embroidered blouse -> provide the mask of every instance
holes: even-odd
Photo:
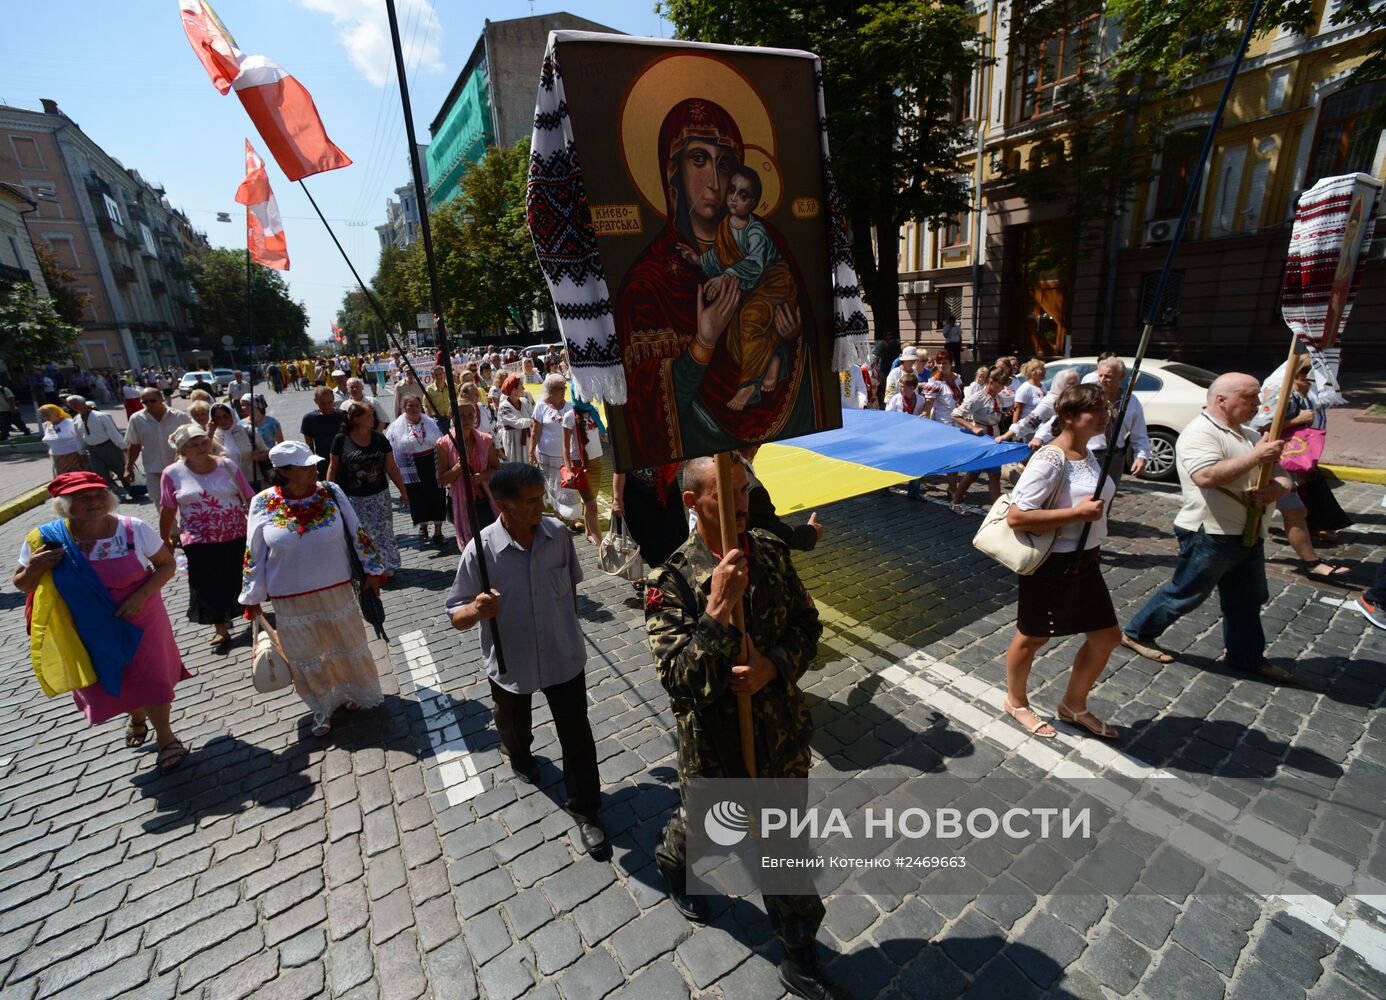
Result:
[[[89,561],[93,562],[123,558],[131,552],[127,535],[133,536],[136,554],[142,565],[149,569],[152,565],[151,560],[164,546],[164,541],[155,529],[143,521],[135,518],[117,517],[117,530],[113,535],[95,541],[88,551],[83,543],[78,544]],[[32,559],[32,553],[27,540],[22,541],[17,562],[20,567],[27,567]]]
[[[422,415],[417,423],[411,422],[406,414],[401,414],[387,428],[385,435],[392,448],[396,464],[406,484],[419,482],[419,475],[416,468],[415,456],[433,451],[441,435],[440,427],[430,416]]]
[[[351,566],[346,546],[349,536],[367,575],[383,575],[386,571],[375,544],[360,525],[355,512],[340,488],[335,483],[320,483],[309,496],[299,499],[286,498],[279,487],[269,488],[252,498],[248,521],[247,543],[243,566],[243,585],[239,600],[242,605],[261,604],[267,599],[296,596],[340,585],[351,580]]]
[[[1043,447],[1037,451],[1026,465],[1012,492],[1012,501],[1019,510],[1054,509],[1072,508],[1079,501],[1093,496],[1101,464],[1100,458],[1090,449],[1082,460],[1068,460],[1058,447]],[[1075,552],[1084,527],[1084,523],[1071,523],[1058,529],[1053,548],[1055,552]],[[1104,508],[1104,515],[1092,524],[1087,543],[1089,549],[1099,547],[1107,534],[1107,518]],[[1104,484],[1103,499],[1110,502],[1115,490],[1115,482],[1110,476]]]
[[[197,474],[181,461],[168,466],[162,475],[159,505],[164,508],[177,507],[181,524],[180,540],[183,545],[224,542],[245,538],[247,522],[243,498],[250,496],[251,490],[239,468],[229,458],[221,458],[211,473]]]

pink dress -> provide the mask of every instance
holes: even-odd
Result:
[[[112,697],[98,683],[73,692],[73,700],[92,724],[99,724],[124,713],[173,702],[175,684],[192,676],[183,665],[168,615],[160,594],[156,593],[149,598],[140,614],[132,621],[145,631],[135,656],[125,668],[119,697]],[[131,519],[123,516],[118,521],[117,535],[124,533],[127,553],[117,558],[90,560],[91,566],[118,606],[145,581],[151,572],[140,560]]]
[[[459,476],[449,487],[453,510],[453,522],[460,552],[472,537],[471,524],[467,509],[463,479]],[[472,430],[472,440],[467,444],[473,476],[479,475],[486,470],[493,441],[492,435]],[[454,435],[450,433],[439,439],[437,447],[444,457],[444,461],[439,465],[439,474],[459,461]],[[497,508],[487,483],[481,483],[479,500],[489,504],[493,519]],[[484,510],[479,510],[483,522],[487,521]]]

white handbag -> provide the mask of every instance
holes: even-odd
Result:
[[[1013,504],[1011,493],[1003,493],[987,512],[972,544],[975,548],[1020,575],[1027,576],[1034,574],[1051,554],[1059,529],[1035,533],[1015,529],[1008,524],[1007,515]],[[1046,509],[1057,499],[1067,478],[1067,457],[1060,451],[1063,473],[1053,492],[1044,505]]]
[[[636,542],[627,532],[624,520],[620,515],[612,515],[608,532],[604,535],[598,552],[599,564],[603,572],[635,583],[645,577],[645,567]]]
[[[276,630],[260,615],[256,615],[252,623],[253,638],[252,649],[252,683],[257,692],[266,693],[282,690],[292,685],[293,681],[287,659],[282,650]]]

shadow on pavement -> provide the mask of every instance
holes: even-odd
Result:
[[[1134,721],[1128,725],[1129,738],[1122,742],[1122,750],[1153,767],[1173,769],[1231,779],[1273,778],[1283,766],[1335,779],[1343,775],[1343,767],[1316,751],[1276,739],[1257,729],[1227,720],[1214,720],[1178,715],[1168,715]]]

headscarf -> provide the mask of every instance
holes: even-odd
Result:
[[[442,434],[438,425],[430,416],[421,415],[419,425],[410,422],[406,413],[401,413],[387,428],[385,435],[391,446],[394,457],[402,477],[406,483],[418,483],[419,478],[415,463],[415,455],[433,450]]]

